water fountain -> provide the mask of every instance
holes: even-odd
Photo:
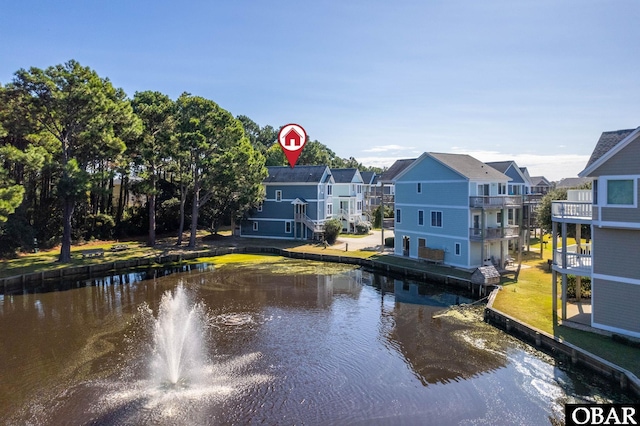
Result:
[[[165,292],[161,299],[158,316],[154,323],[154,349],[153,360],[150,365],[152,377],[159,385],[172,387],[179,386],[185,387],[202,377],[203,370],[207,364],[205,327],[208,321],[206,310],[202,303],[192,304],[188,294],[181,283],[173,294],[169,291]]]

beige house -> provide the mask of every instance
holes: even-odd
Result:
[[[554,242],[560,225],[563,238],[560,248],[554,246],[553,275],[554,312],[556,312],[557,290],[557,277],[561,278],[562,305],[561,314],[563,321],[567,315],[567,276],[571,274],[580,277],[590,277],[592,289],[590,326],[615,333],[640,338],[640,184],[640,127],[635,129],[605,132],[601,136],[586,167],[578,176],[593,179],[592,191],[570,191],[566,201],[553,202],[552,210]],[[566,234],[567,224],[590,224],[592,242],[586,245],[580,241],[579,226],[575,245],[568,244]]]

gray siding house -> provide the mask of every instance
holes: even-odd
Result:
[[[298,166],[294,168],[285,166],[267,167],[269,175],[263,182],[265,189],[265,199],[259,208],[242,221],[240,228],[240,235],[244,237],[283,239],[310,239],[319,238],[323,232],[324,222],[333,215],[333,186],[335,182],[328,166]]]
[[[568,223],[587,223],[591,225],[592,244],[582,244],[578,231],[575,246],[566,245],[566,232],[561,248],[554,248],[553,281],[555,302],[557,275],[560,274],[562,281],[562,319],[566,319],[566,278],[568,274],[591,277],[592,294],[591,303],[591,326],[616,333],[640,338],[640,184],[640,128],[605,132],[601,136],[584,170],[578,175],[582,178],[593,179],[590,202],[580,198],[584,191],[575,191],[571,200],[553,203],[552,212],[555,237],[559,224],[565,232]]]

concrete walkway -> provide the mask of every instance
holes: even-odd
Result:
[[[369,235],[362,237],[361,236],[347,237],[343,236],[338,238],[335,244],[330,248],[334,249],[348,251],[361,250],[380,251],[380,248],[383,244],[382,239],[381,230],[372,230]],[[393,230],[385,229],[384,232],[384,237],[387,238],[395,236]],[[393,248],[385,248],[385,252],[393,252]]]

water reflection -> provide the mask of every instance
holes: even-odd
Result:
[[[451,293],[442,288],[387,278],[364,270],[288,259],[269,265],[226,265],[213,270],[209,267],[143,280],[140,275],[125,275],[92,282],[69,291],[6,296],[0,303],[0,327],[3,331],[0,363],[0,423],[58,424],[67,422],[135,424],[218,423],[235,424],[262,423],[357,424],[371,421],[408,424],[481,422],[495,424],[508,417],[509,423],[540,424],[559,413],[564,400],[583,400],[594,388],[577,388],[574,378],[557,369],[546,357],[523,350],[523,346],[482,322],[480,316],[465,308],[446,308],[452,304],[469,302],[465,295]],[[197,386],[168,390],[151,383],[147,366],[154,339],[139,308],[146,305],[156,315],[164,291],[174,289],[181,282],[207,311],[208,325],[202,329],[202,338],[211,343],[205,370]],[[605,398],[623,398],[608,391],[598,391]]]

